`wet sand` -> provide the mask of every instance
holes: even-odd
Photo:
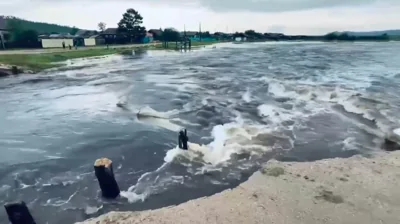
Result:
[[[116,223],[120,224],[147,223],[169,223],[173,224],[184,223],[220,223],[224,224],[249,223],[350,223],[400,223],[400,192],[398,188],[400,180],[400,152],[386,153],[382,152],[370,158],[356,156],[346,159],[331,159],[305,163],[269,161],[263,168],[238,187],[212,196],[198,199],[176,206],[149,211],[137,212],[113,212],[82,223],[87,224],[109,224]]]

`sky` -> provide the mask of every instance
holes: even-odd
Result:
[[[97,29],[98,22],[105,22],[108,28],[116,27],[126,9],[133,8],[138,11],[144,17],[144,25],[148,29],[153,29],[173,27],[179,30],[199,30],[199,23],[204,31],[217,32],[240,32],[251,29],[261,32],[276,32],[288,34],[298,34],[317,35],[335,31],[365,31],[395,29],[400,29],[400,0],[0,0],[0,15],[11,15],[29,20],[53,23],[78,27],[84,29]]]

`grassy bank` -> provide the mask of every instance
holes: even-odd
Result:
[[[0,64],[10,65],[14,65],[34,72],[38,72],[47,69],[61,66],[60,62],[62,62],[71,59],[90,57],[110,55],[113,54],[131,54],[132,50],[142,48],[147,49],[162,50],[175,50],[176,46],[175,42],[171,42],[167,49],[163,48],[162,44],[150,45],[144,46],[126,47],[122,46],[114,47],[110,47],[110,49],[102,48],[83,49],[77,50],[69,50],[53,52],[49,51],[49,52],[44,51],[39,53],[37,53],[28,50],[22,54],[0,54]],[[192,42],[192,48],[199,48],[204,46],[214,44],[218,42]]]
[[[19,66],[36,72],[42,70],[60,66],[57,62],[62,62],[71,59],[108,55],[122,52],[127,49],[118,48],[120,49],[98,49],[78,50],[74,50],[62,52],[49,53],[31,54],[26,54],[4,55],[0,55],[0,64],[13,65]]]

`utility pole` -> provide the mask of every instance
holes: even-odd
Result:
[[[199,24],[199,37],[200,43],[202,40],[202,34],[201,25],[201,21]]]
[[[3,49],[5,50],[5,42],[4,37],[2,31],[0,31],[0,41],[2,44]]]

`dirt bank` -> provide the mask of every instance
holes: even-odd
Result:
[[[82,223],[89,224],[126,224],[141,223],[164,224],[169,223],[173,224],[186,223],[197,224],[202,223],[206,224],[215,223],[223,224],[260,223],[294,223],[298,224],[325,223],[363,223],[367,224],[400,223],[400,191],[398,190],[400,181],[400,152],[386,153],[381,152],[370,159],[358,156],[347,159],[334,159],[303,163],[284,163],[276,161],[269,161],[261,171],[254,174],[249,180],[233,190],[228,190],[210,197],[195,200],[176,206],[151,211],[118,213],[114,212]]]

